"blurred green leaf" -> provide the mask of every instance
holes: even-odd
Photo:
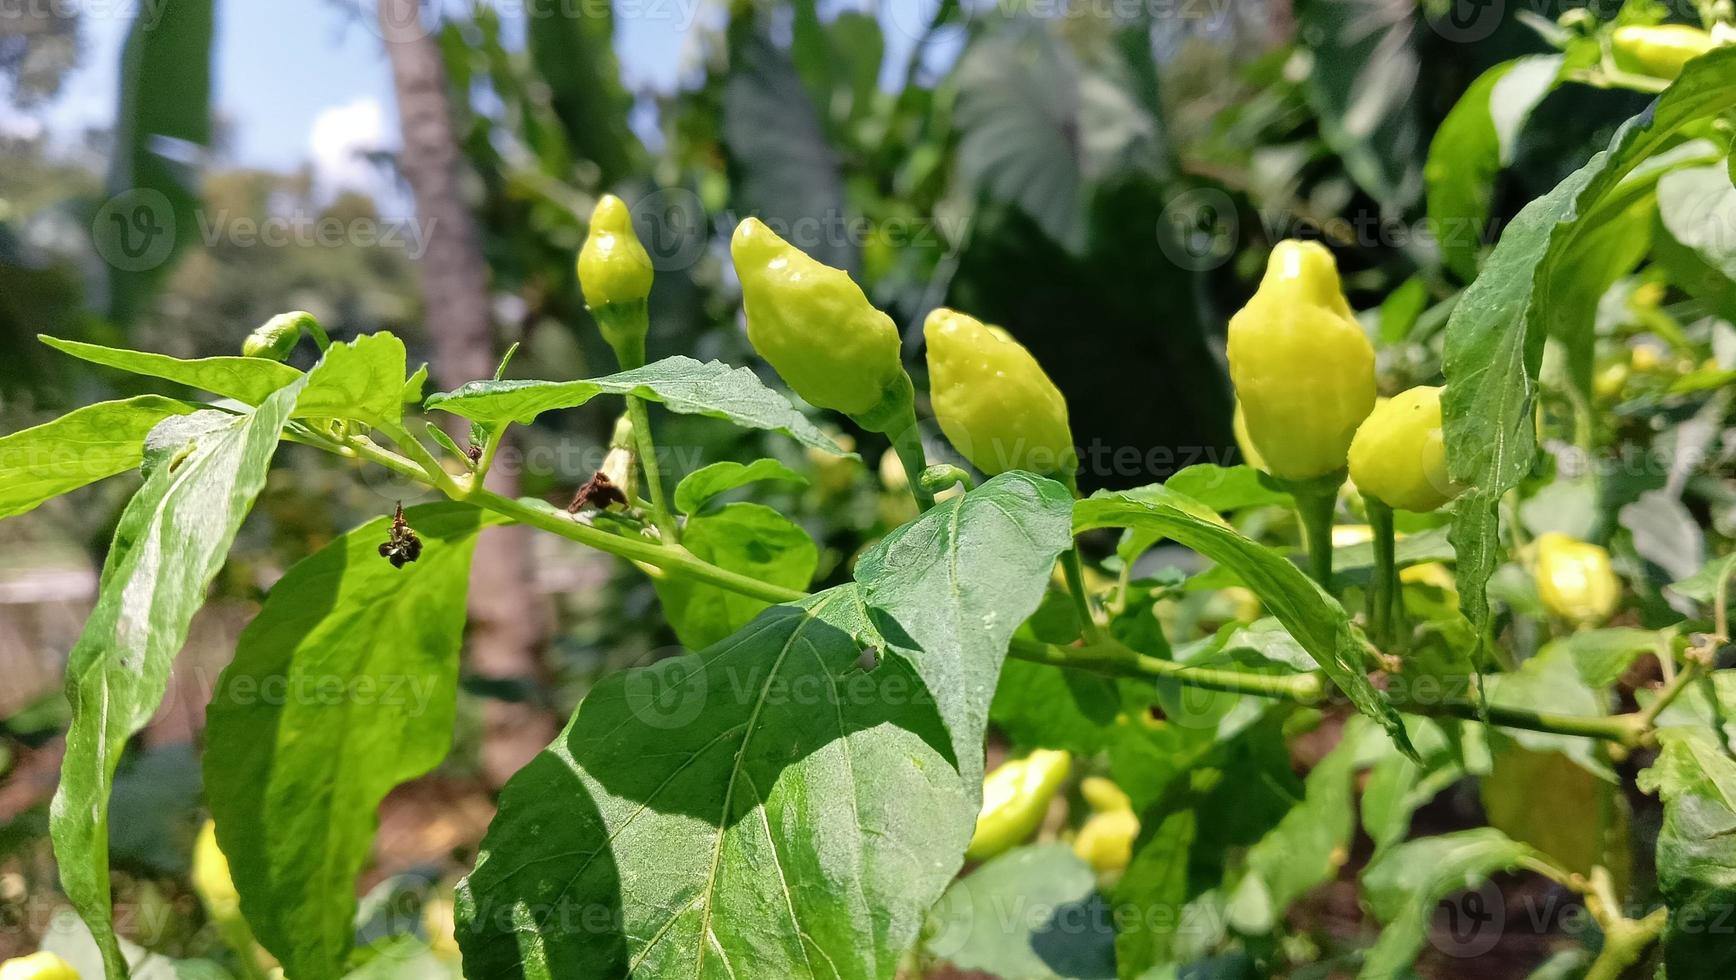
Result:
[[[1365,955],[1359,976],[1368,980],[1381,980],[1402,975],[1414,960],[1425,939],[1437,903],[1460,890],[1475,887],[1493,873],[1518,868],[1537,858],[1534,851],[1491,828],[1479,828],[1445,835],[1421,838],[1395,845],[1371,862],[1363,871],[1360,879],[1369,905],[1383,928],[1376,943]],[[1478,928],[1499,928],[1497,924],[1481,923]]]
[[[1404,0],[1310,0],[1297,6],[1298,37],[1313,56],[1305,90],[1320,119],[1322,133],[1356,182],[1390,214],[1402,213],[1418,197],[1423,187],[1422,166],[1424,139],[1415,100],[1422,68],[1413,37],[1421,26],[1419,7]]]
[[[806,531],[772,507],[737,501],[706,514],[687,519],[680,544],[700,559],[768,584],[806,591],[818,565],[818,549]],[[652,580],[668,620],[682,644],[690,650],[701,650],[743,628],[771,603],[681,577],[669,576]]]
[[[574,154],[596,164],[602,185],[607,186],[625,177],[643,152],[627,121],[633,97],[623,88],[613,47],[611,7],[607,4],[554,3],[530,5],[525,11],[525,45],[538,78],[548,86],[547,97],[561,123]]]
[[[930,913],[924,949],[960,969],[1025,980],[1115,980],[1116,970],[1111,910],[1097,892],[1095,872],[1064,843],[1050,843],[1018,848],[1000,855],[952,885]],[[1007,916],[1012,909],[1028,910],[1028,914]]]

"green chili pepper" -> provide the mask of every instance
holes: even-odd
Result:
[[[1664,24],[1653,26],[1627,26],[1615,28],[1611,37],[1611,50],[1616,66],[1624,71],[1670,80],[1679,76],[1688,61],[1719,46],[1708,32],[1692,26],[1676,24]]]
[[[1065,751],[1037,750],[1025,758],[1006,762],[984,779],[982,807],[966,855],[972,861],[984,861],[1008,850],[1032,836],[1041,824],[1050,802],[1067,778],[1071,765],[1071,755]]]
[[[889,433],[912,422],[913,389],[901,363],[899,331],[890,318],[872,305],[847,272],[821,264],[785,241],[756,218],[742,221],[732,238],[731,252],[741,284],[749,341],[795,392],[811,404],[844,413],[869,430]]]
[[[606,341],[615,351],[623,369],[642,366],[645,358],[645,338],[648,331],[647,299],[653,282],[653,266],[632,226],[631,213],[626,204],[613,194],[604,194],[596,204],[591,217],[589,233],[577,259],[577,273],[585,300]]]
[[[1274,250],[1258,291],[1230,321],[1228,339],[1230,372],[1243,413],[1249,441],[1270,473],[1286,480],[1299,481],[1323,477],[1344,467],[1352,437],[1375,404],[1374,351],[1341,292],[1334,260],[1325,247],[1313,242],[1283,241]]]
[[[1417,386],[1377,405],[1358,429],[1349,450],[1349,473],[1358,490],[1395,508],[1418,512],[1434,511],[1458,494],[1448,475],[1442,430],[1441,387]]]
[[[963,313],[943,308],[931,312],[924,326],[933,410],[944,433],[957,449],[979,469],[991,476],[1015,468],[1071,480],[1077,465],[1065,398],[1028,350],[1000,328],[986,325]]]

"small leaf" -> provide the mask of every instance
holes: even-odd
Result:
[[[355,933],[356,877],[371,853],[380,800],[396,785],[428,771],[446,755],[451,739],[471,553],[484,522],[482,512],[469,504],[439,503],[410,508],[404,516],[425,544],[423,557],[399,570],[380,558],[377,549],[389,534],[391,518],[381,516],[351,531],[296,565],[275,585],[260,612],[242,633],[210,704],[204,765],[207,797],[247,917],[261,943],[295,976],[340,976]]]
[[[225,356],[186,360],[160,354],[99,346],[42,335],[37,338],[49,346],[82,360],[139,375],[164,379],[251,405],[258,405],[270,395],[300,379],[303,373],[287,365],[261,358]]]
[[[959,969],[1033,980],[1114,980],[1116,973],[1111,909],[1097,892],[1095,873],[1067,844],[1051,843],[1019,848],[1000,855],[952,885],[929,915],[927,951]],[[1024,910],[1023,914],[1008,915],[1009,910]]]
[[[783,396],[765,386],[753,372],[744,368],[733,369],[717,361],[703,362],[677,355],[636,369],[597,379],[565,382],[533,381],[474,381],[454,391],[430,396],[426,407],[449,412],[485,425],[528,424],[545,411],[577,407],[602,394],[631,395],[664,404],[670,411],[722,419],[744,427],[782,431],[806,445],[839,455],[850,456],[795,409]]]
[[[1640,789],[1658,795],[1664,804],[1664,821],[1658,836],[1656,859],[1658,882],[1670,911],[1664,938],[1664,968],[1672,980],[1721,980],[1736,973],[1736,946],[1729,939],[1731,909],[1736,906],[1736,764],[1700,731],[1665,730],[1658,733],[1664,749],[1654,765],[1639,774]]]
[[[320,363],[318,383],[310,386],[297,404],[296,417],[325,417],[357,420],[373,425],[394,425],[402,422],[406,366],[406,353],[404,343],[390,332],[360,336],[354,342],[330,344]]]
[[[1532,849],[1510,839],[1493,828],[1479,828],[1451,834],[1416,839],[1391,847],[1367,866],[1360,877],[1369,906],[1383,926],[1378,941],[1366,952],[1359,976],[1367,980],[1382,980],[1403,975],[1422,947],[1437,904],[1457,891],[1475,887],[1493,873],[1516,868],[1538,858]],[[1474,928],[1500,928],[1498,919],[1493,923],[1478,921]]]
[[[807,484],[807,478],[774,459],[763,458],[748,464],[726,461],[710,464],[684,477],[674,490],[674,505],[679,512],[691,515],[699,513],[711,499],[723,493],[759,481],[775,481],[803,485]]]
[[[28,512],[45,501],[78,488],[137,467],[143,459],[145,437],[164,419],[194,413],[198,406],[152,395],[98,403],[79,408],[58,419],[0,438],[0,519]]]
[[[688,519],[680,543],[701,560],[766,583],[800,591],[808,588],[818,563],[818,549],[806,531],[773,508],[737,501],[711,513]],[[681,577],[669,576],[653,580],[667,619],[685,647],[700,651],[741,629],[771,603]]]
[[[1293,498],[1275,479],[1251,466],[1243,465],[1226,467],[1213,464],[1197,464],[1185,468],[1170,476],[1162,485],[1169,490],[1181,494],[1214,510],[1223,513],[1261,506],[1291,506]]]
[[[1668,587],[1670,591],[1703,604],[1710,604],[1714,602],[1716,589],[1720,579],[1732,565],[1736,565],[1736,552],[1732,554],[1710,560],[1692,575],[1672,583]]]
[[[1105,527],[1125,527],[1164,535],[1235,571],[1358,709],[1380,723],[1399,746],[1409,751],[1409,743],[1399,716],[1383,694],[1374,688],[1364,671],[1362,647],[1355,638],[1346,612],[1293,564],[1232,529],[1206,519],[1172,501],[1143,500],[1127,493],[1100,493],[1075,505],[1074,533]]]

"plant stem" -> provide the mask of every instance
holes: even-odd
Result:
[[[1653,701],[1638,713],[1638,717],[1648,729],[1654,726],[1658,716],[1674,702],[1698,676],[1703,664],[1701,660],[1695,657],[1688,657],[1679,671],[1658,692]]]
[[[1105,638],[1081,647],[1065,647],[1015,637],[1008,654],[1016,659],[1115,676],[1167,680],[1198,688],[1290,700],[1318,705],[1330,692],[1325,676],[1316,672],[1272,676],[1227,669],[1194,667],[1143,654]],[[463,489],[448,478],[448,496],[473,503],[522,524],[533,526],[626,559],[767,602],[780,603],[806,599],[808,593],[771,584],[715,566],[674,543],[661,544],[612,533],[578,521],[542,501],[509,498],[480,487]],[[1649,732],[1649,722],[1639,713],[1597,717],[1573,716],[1489,704],[1486,720],[1501,727],[1603,739],[1631,747],[1640,746]],[[345,456],[372,461],[402,476],[430,484],[434,477],[414,462],[360,437],[340,443],[297,424],[288,430],[292,439]],[[1480,720],[1479,706],[1472,700],[1443,700],[1431,703],[1397,702],[1394,707],[1407,713]]]
[[[1080,620],[1080,627],[1082,635],[1088,643],[1094,643],[1101,639],[1101,633],[1089,601],[1089,594],[1085,585],[1081,560],[1076,547],[1070,549],[1061,556],[1061,562],[1069,591],[1073,598],[1076,612]]]
[[[1585,976],[1585,980],[1617,980],[1640,960],[1662,933],[1668,921],[1668,908],[1658,908],[1640,920],[1621,919],[1605,929],[1603,948]]]
[[[1310,481],[1285,481],[1295,500],[1309,562],[1309,574],[1324,589],[1330,591],[1333,554],[1332,531],[1338,491],[1345,479],[1344,470]]]
[[[648,410],[643,399],[630,395],[625,398],[631,425],[635,450],[646,482],[646,494],[651,505],[653,521],[664,541],[674,544],[679,543],[679,527],[674,519],[663,489],[660,464],[658,460],[656,445],[651,433]]]
[[[913,411],[907,419],[888,434],[892,447],[905,471],[906,481],[919,509],[925,511],[934,505],[934,496],[922,483],[922,476],[928,464],[917,423]]]
[[[710,564],[676,544],[658,544],[638,538],[617,535],[578,521],[565,513],[539,501],[508,498],[484,489],[477,489],[468,497],[471,502],[521,523],[536,527],[629,560],[652,566],[743,595],[774,603],[795,601],[806,597],[807,593],[778,586]]]
[[[1372,532],[1375,563],[1367,593],[1367,611],[1372,639],[1379,648],[1390,651],[1403,626],[1403,599],[1396,566],[1394,520],[1392,508],[1372,496],[1366,496],[1365,501]]]

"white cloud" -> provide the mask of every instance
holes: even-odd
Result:
[[[333,195],[345,189],[378,195],[389,188],[379,168],[366,158],[366,154],[387,148],[385,112],[379,100],[373,97],[363,97],[347,104],[324,109],[316,116],[311,127],[309,149],[316,187],[321,194]]]

